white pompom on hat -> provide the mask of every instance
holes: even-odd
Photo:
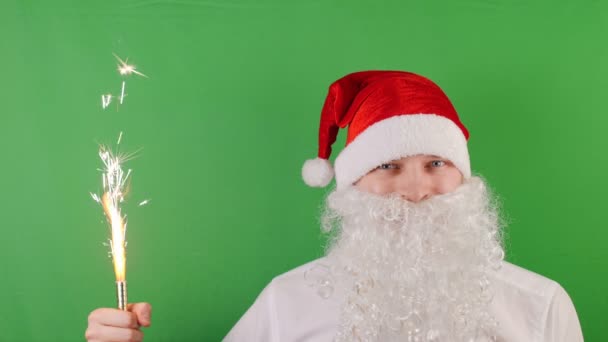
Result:
[[[328,185],[335,174],[338,189],[354,183],[360,178],[381,164],[405,157],[421,154],[435,155],[450,160],[461,171],[465,178],[469,178],[471,174],[467,142],[469,134],[466,128],[460,121],[457,113],[447,96],[437,85],[430,80],[414,73],[399,71],[365,71],[348,74],[331,85],[322,110],[319,131],[319,146],[317,158],[305,161],[302,171],[302,176],[306,184],[313,187],[324,187]],[[339,129],[348,127],[346,146],[337,157],[334,171],[329,160],[332,150],[331,146],[335,142]]]
[[[306,160],[302,169],[302,176],[306,184],[312,187],[325,187],[330,183],[334,176],[334,171],[332,166],[330,162],[326,159],[318,158]]]

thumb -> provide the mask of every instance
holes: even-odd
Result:
[[[149,303],[142,302],[140,303],[129,304],[128,309],[130,311],[136,315],[138,323],[142,326],[147,327],[151,325],[151,314],[152,308]]]

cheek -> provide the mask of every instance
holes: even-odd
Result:
[[[378,182],[369,188],[368,192],[379,195],[386,195],[395,192],[394,186],[391,185],[391,182],[386,181],[384,182]]]
[[[392,180],[385,177],[380,177],[376,175],[368,174],[360,179],[355,185],[358,189],[366,192],[375,194],[380,195],[385,195],[394,192],[394,187],[392,184]]]
[[[450,170],[446,173],[441,175],[435,184],[436,184],[436,192],[439,194],[443,194],[451,192],[455,190],[463,183],[463,177],[459,170],[455,168]]]

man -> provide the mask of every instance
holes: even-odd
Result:
[[[579,342],[583,340],[576,312],[566,292],[555,282],[504,261],[497,208],[483,181],[471,174],[467,145],[468,133],[446,95],[432,81],[412,73],[392,71],[368,71],[347,75],[332,84],[321,115],[318,158],[305,162],[302,175],[309,186],[326,186],[334,176],[334,171],[328,160],[339,129],[348,126],[347,144],[335,161],[336,189],[328,196],[326,210],[323,216],[323,228],[332,236],[326,256],[277,277],[264,289],[255,302],[225,338],[225,342],[324,341],[499,341]],[[110,327],[127,335],[133,328],[111,326],[118,313],[97,310],[90,315],[88,334],[90,341],[110,341]],[[130,321],[135,326],[141,315],[135,309]]]

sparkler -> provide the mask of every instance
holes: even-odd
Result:
[[[99,156],[104,165],[102,171],[102,180],[103,192],[101,196],[94,193],[90,194],[93,199],[101,205],[110,226],[111,236],[109,240],[110,252],[113,262],[116,281],[118,309],[127,310],[126,256],[126,240],[127,220],[121,209],[130,179],[131,169],[123,170],[122,163],[132,158],[134,154],[125,154],[115,153],[102,144],[99,149]],[[137,71],[135,66],[128,64],[128,58],[124,61],[115,54],[113,54],[119,63],[118,68],[119,74],[123,76],[134,74],[148,78],[145,74]],[[115,95],[110,94],[103,94],[101,97],[103,110],[108,107]],[[123,104],[125,96],[126,81],[123,80],[119,98],[119,105]],[[116,146],[120,145],[124,133],[120,132]],[[146,199],[138,204],[142,206],[148,203],[150,199]]]
[[[103,194],[100,196],[91,192],[91,197],[102,206],[107,219],[110,225],[111,235],[109,242],[110,250],[114,266],[117,288],[118,308],[126,311],[127,301],[126,268],[126,236],[127,224],[126,215],[122,215],[121,208],[130,179],[131,169],[124,171],[122,164],[133,157],[133,154],[116,154],[106,147],[101,145],[99,151],[99,156],[103,163],[102,176]],[[121,131],[117,145],[119,144],[122,137]]]

